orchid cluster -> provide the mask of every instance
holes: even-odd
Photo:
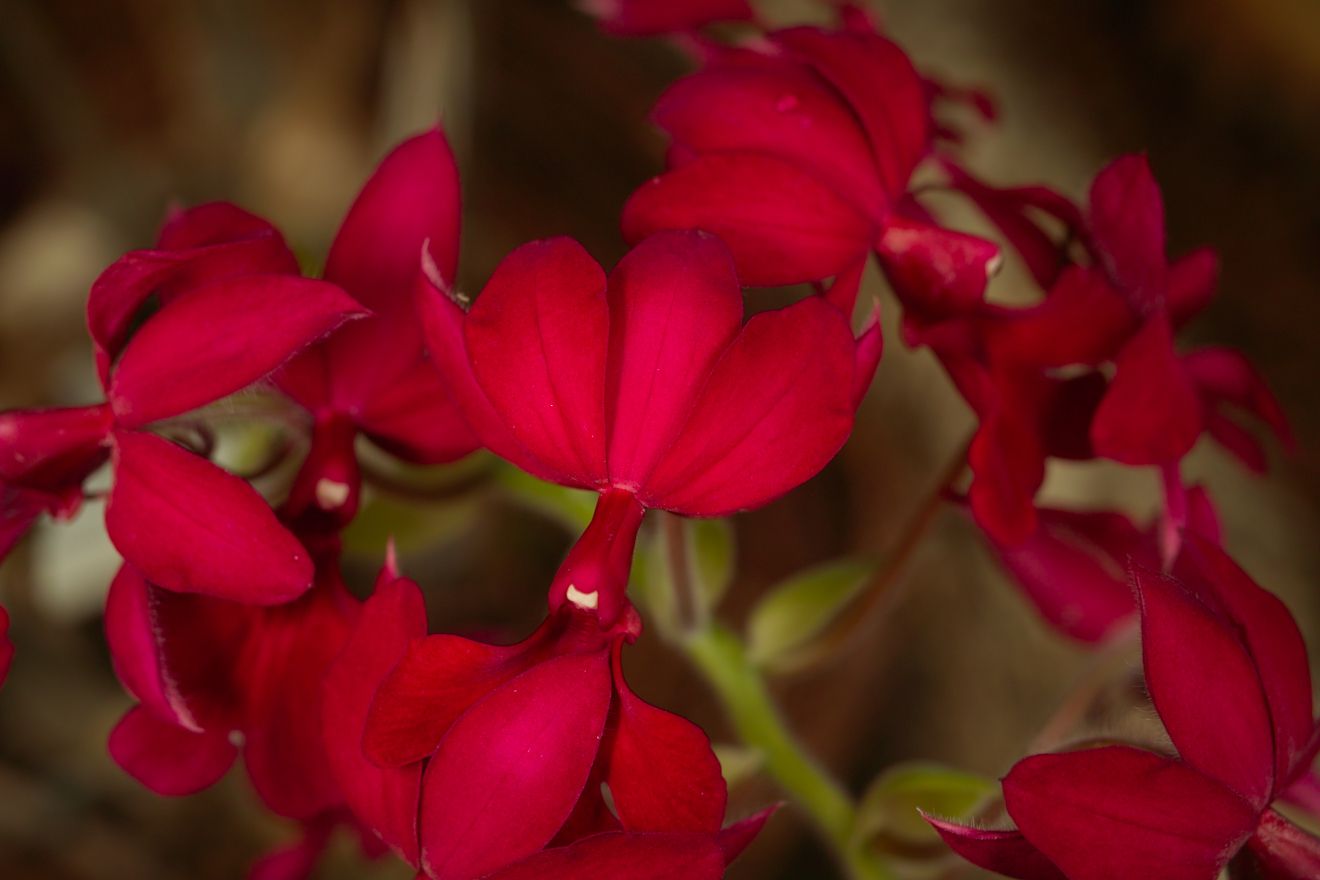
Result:
[[[1204,434],[1258,472],[1268,459],[1251,421],[1292,443],[1282,410],[1246,358],[1222,347],[1180,350],[1174,335],[1211,300],[1219,266],[1210,250],[1167,256],[1161,194],[1144,156],[1123,156],[1099,172],[1083,205],[1045,186],[991,186],[958,160],[963,132],[942,119],[960,107],[993,118],[988,98],[925,76],[861,8],[832,2],[830,26],[769,27],[744,0],[604,0],[589,5],[607,34],[667,37],[698,65],[659,97],[651,118],[667,138],[666,167],[623,205],[621,229],[632,250],[608,272],[571,238],[529,242],[507,255],[474,298],[456,289],[461,196],[456,161],[439,127],[402,142],[377,167],[345,217],[318,278],[305,277],[277,227],[227,202],[172,213],[153,248],[125,253],[90,286],[87,316],[103,403],[0,413],[0,551],[8,552],[40,515],[70,519],[108,468],[105,529],[124,561],[106,596],[105,631],[116,673],[135,702],[109,736],[110,756],[152,792],[186,796],[218,782],[239,758],[265,807],[302,827],[301,838],[252,867],[257,880],[306,878],[337,827],[351,830],[370,858],[391,852],[429,880],[720,878],[776,809],[729,821],[724,769],[700,727],[637,696],[625,680],[623,658],[652,609],[633,591],[648,510],[662,511],[680,570],[691,518],[723,518],[767,504],[817,475],[846,443],[883,351],[879,308],[857,301],[873,264],[901,306],[900,341],[933,352],[978,422],[961,462],[972,476],[941,488],[944,499],[969,515],[1043,621],[1084,646],[1109,644],[1140,630],[1147,690],[1172,743],[1088,744],[1019,761],[988,801],[957,815],[924,814],[953,851],[980,867],[1025,879],[1320,877],[1320,842],[1297,816],[1320,807],[1312,764],[1320,747],[1305,646],[1289,611],[1228,558],[1208,491],[1184,481],[1181,462]],[[444,465],[483,449],[540,482],[596,494],[595,510],[549,585],[546,618],[525,640],[509,646],[429,629],[422,593],[389,550],[368,599],[351,592],[340,570],[343,538],[371,481],[367,450],[413,465]],[[1051,509],[1036,503],[1049,460],[1106,460],[1159,473],[1162,512],[1148,525],[1117,511]],[[809,759],[768,763],[791,804],[815,823],[853,880],[892,876],[884,853],[858,842],[853,800],[830,780],[825,807],[791,777],[819,770]],[[291,440],[277,451],[297,464],[272,489],[271,467],[222,468],[213,425],[221,401],[272,401]],[[979,209],[995,239],[946,226],[929,195],[940,190]],[[1029,305],[1003,305],[988,292],[1004,259],[1027,267]],[[656,627],[712,664],[712,623]],[[790,305],[764,309],[759,288],[806,289]],[[0,609],[0,674],[9,667],[8,616]],[[730,705],[735,726],[756,747],[756,727]],[[691,573],[674,569],[660,586],[679,590]],[[1013,828],[985,828],[1001,804]],[[738,681],[737,646],[721,679]]]

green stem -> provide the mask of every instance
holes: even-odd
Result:
[[[814,761],[787,728],[758,669],[749,660],[744,646],[736,634],[717,624],[710,624],[689,635],[683,646],[691,660],[718,697],[741,741],[763,754],[767,771],[806,815],[835,852],[850,880],[887,880],[892,876],[880,860],[864,851],[854,840],[855,808],[849,794]]]

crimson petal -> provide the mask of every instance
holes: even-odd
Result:
[[[1091,233],[1100,258],[1111,278],[1127,295],[1135,308],[1144,314],[1162,306],[1166,287],[1165,220],[1162,197],[1145,155],[1128,155],[1115,160],[1098,174],[1090,190],[1089,220]]]
[[[927,814],[923,811],[922,816],[937,832],[944,841],[956,854],[977,867],[1018,880],[1067,880],[1064,874],[1038,850],[1017,830],[992,830],[962,825]]]
[[[591,836],[569,846],[547,850],[486,876],[483,880],[635,880],[719,880],[725,870],[724,858],[712,835],[660,833],[613,832]]]
[[[111,733],[108,746],[111,756],[128,773],[155,793],[168,796],[188,795],[209,787],[225,775],[237,756],[237,751],[224,732],[194,732],[160,718],[140,705],[124,715]]]
[[[120,432],[115,435],[115,481],[106,510],[106,528],[117,549],[153,583],[170,590],[208,594],[254,604],[276,604],[294,599],[312,585],[313,565],[303,546],[279,523],[270,507],[247,483],[198,456],[156,436],[137,432]]]

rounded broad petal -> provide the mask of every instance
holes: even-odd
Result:
[[[1312,745],[1314,728],[1311,677],[1305,642],[1291,612],[1277,597],[1262,588],[1203,532],[1187,535],[1176,571],[1206,589],[1242,638],[1258,673],[1269,708],[1276,756],[1276,775],[1279,787],[1286,785],[1301,768],[1297,766]]]
[[[937,832],[951,850],[971,864],[994,873],[1019,880],[1068,880],[1065,876],[1017,830],[997,830],[966,826],[932,816],[923,812],[922,816]]]
[[[613,832],[591,836],[569,846],[546,850],[487,876],[484,880],[652,880],[718,880],[724,875],[725,861],[713,835],[659,833]]]
[[[195,793],[209,787],[225,775],[237,756],[237,751],[224,732],[194,732],[159,718],[139,705],[130,710],[119,722],[110,734],[108,746],[111,756],[125,771],[155,793],[167,796],[181,796]]]
[[[345,218],[328,255],[324,278],[344,288],[377,313],[407,302],[420,269],[424,244],[447,284],[455,284],[460,232],[460,188],[456,162],[443,132],[439,127],[404,141],[385,157],[362,189]]]
[[[341,653],[328,669],[322,687],[322,727],[327,758],[331,773],[352,812],[414,867],[419,862],[419,850],[417,822],[422,766],[383,769],[366,757],[362,743],[370,707],[380,683],[403,654],[410,641],[426,635],[425,605],[419,588],[409,580],[384,578],[364,605]]]
[[[644,240],[621,260],[609,277],[610,333],[606,385],[609,478],[614,485],[641,486],[680,430],[713,365],[742,327],[743,299],[731,257],[721,241],[705,233],[690,232],[660,232]]]
[[[581,795],[597,755],[611,697],[608,653],[596,653],[550,659],[505,684],[466,713],[450,730],[426,768],[421,813],[422,863],[433,880],[469,880],[495,871],[544,847],[565,823]]]
[[[742,283],[752,286],[776,286],[830,278],[854,265],[869,250],[875,224],[826,183],[794,163],[761,153],[740,152],[704,155],[641,186],[625,204],[622,223],[624,237],[633,243],[655,232],[668,229],[701,229],[721,237],[733,253]]]
[[[1006,806],[1025,838],[1072,880],[1112,880],[1119,877],[1158,877],[1162,880],[1206,880],[1216,877],[1226,862],[1249,837],[1257,821],[1256,811],[1234,793],[1177,761],[1128,747],[1109,747],[1062,754],[1032,756],[1016,764],[1003,783]]]
[[[314,568],[306,550],[279,522],[270,507],[247,483],[199,457],[159,437],[139,432],[120,432],[115,435],[114,465],[115,479],[106,510],[106,529],[117,550],[151,582],[169,590],[210,595],[258,605],[283,603],[297,597],[311,585]]]
[[[620,658],[621,646],[616,646],[613,664],[616,698],[604,758],[607,766],[606,777],[618,815],[625,829],[640,831],[681,832],[718,832],[723,822],[728,792],[719,762],[704,731],[686,719],[653,706],[634,695],[623,678]]]
[[[929,103],[923,81],[904,52],[893,42],[876,34],[853,31],[829,31],[817,28],[799,27],[777,32],[773,41],[807,61],[847,99],[866,131],[883,186],[893,199],[907,190],[912,171],[929,149],[930,135]]]
[[[150,319],[130,342],[112,373],[109,393],[120,427],[137,427],[205,405],[239,390],[268,375],[298,351],[352,317],[363,315],[362,307],[335,285],[285,275],[265,275],[216,280],[165,307]]]
[[[1145,155],[1135,154],[1121,157],[1108,165],[1098,174],[1090,189],[1088,217],[1091,235],[1099,260],[1113,281],[1128,297],[1134,308],[1143,313],[1162,306],[1166,288],[1165,219],[1162,197]]]
[[[1204,420],[1202,406],[1192,382],[1176,356],[1167,317],[1160,312],[1148,320],[1117,356],[1114,376],[1096,412],[1091,428],[1092,445],[1098,455],[1132,466],[1167,464],[1177,461],[1191,449],[1203,428]]]
[[[720,152],[748,152],[769,155],[794,163],[825,183],[868,216],[884,216],[890,201],[882,187],[867,139],[847,103],[807,67],[783,59],[773,67],[712,67],[678,81],[661,96],[652,113],[652,120],[672,137],[676,144],[697,154]]]
[[[1184,761],[1201,772],[1224,783],[1260,809],[1273,798],[1276,779],[1273,725],[1260,674],[1252,655],[1240,639],[1233,622],[1214,613],[1182,583],[1162,575],[1137,568],[1133,571],[1141,609],[1143,658],[1147,687],[1156,709]]]
[[[689,515],[718,516],[764,504],[815,475],[840,449],[853,428],[854,340],[849,326],[837,309],[819,297],[810,297],[789,307],[753,316],[712,371],[685,427],[640,494],[644,504]]]
[[[442,379],[431,362],[419,360],[411,370],[392,384],[389,389],[371,398],[357,414],[358,425],[378,446],[407,461],[422,464],[439,464],[455,461],[480,448],[481,444],[447,392]]]
[[[514,436],[534,455],[581,487],[594,487],[607,479],[604,395],[609,324],[605,277],[600,267],[576,241],[562,237],[523,245],[503,260],[469,312],[463,330],[473,375]]]

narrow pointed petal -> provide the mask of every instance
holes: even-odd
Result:
[[[691,515],[718,516],[764,504],[815,475],[841,447],[853,428],[854,344],[851,329],[835,307],[814,296],[783,309],[758,314],[750,320],[714,368],[686,426],[641,493],[645,504]]]
[[[341,653],[326,673],[322,691],[323,735],[330,771],[353,814],[412,865],[418,865],[419,850],[417,821],[422,767],[382,768],[367,758],[362,745],[369,710],[380,683],[403,654],[408,644],[426,634],[425,606],[419,589],[412,581],[383,577],[372,597],[365,604]]]
[[[1211,347],[1196,350],[1184,356],[1180,362],[1210,410],[1216,410],[1224,405],[1253,417],[1268,426],[1287,451],[1295,450],[1296,442],[1284,410],[1264,380],[1242,353],[1229,348]]]
[[[421,814],[422,862],[428,874],[437,880],[471,880],[537,852],[557,834],[578,801],[597,755],[611,696],[608,654],[603,652],[550,659],[512,680],[468,711],[450,730],[426,768]]]
[[[108,745],[111,757],[129,774],[155,793],[168,796],[188,795],[205,789],[225,775],[237,756],[237,751],[224,732],[194,732],[159,718],[142,706],[130,709],[111,732]]]
[[[1133,617],[1137,609],[1123,568],[1132,557],[1147,565],[1159,565],[1151,543],[1129,518],[1116,512],[1079,512],[1044,509],[1038,511],[1038,528],[1026,541],[1014,546],[995,546],[1002,563],[1049,623],[1068,636],[1089,643],[1100,642]]]
[[[597,485],[607,478],[604,392],[609,324],[605,276],[597,263],[574,240],[559,238],[523,245],[503,260],[469,312],[463,331],[476,380],[518,440],[538,457],[585,488]]]
[[[878,304],[856,341],[852,402],[855,411],[860,406],[870,388],[884,351],[884,339],[879,317],[879,309]]]
[[[1100,172],[1091,186],[1088,218],[1092,238],[1102,263],[1114,283],[1128,295],[1134,307],[1144,313],[1163,306],[1162,299],[1166,286],[1165,221],[1162,197],[1145,155],[1129,155],[1117,159]]]
[[[604,758],[607,763],[606,779],[625,830],[715,832],[721,829],[727,800],[727,789],[719,762],[704,731],[684,718],[648,704],[633,693],[623,679],[619,647],[615,648],[614,664],[615,700],[611,733]]]
[[[210,283],[171,304],[152,317],[131,340],[112,374],[109,393],[121,427],[135,427],[191,410],[238,391],[269,374],[298,351],[351,318],[363,314],[363,308],[336,286],[282,274],[226,279]]]
[[[726,827],[716,834],[716,840],[723,854],[726,866],[732,864],[756,838],[770,819],[779,809],[782,804],[774,804],[755,814]]]
[[[1027,840],[1072,880],[1112,880],[1119,877],[1159,877],[1163,880],[1212,880],[1235,851],[1248,839],[1256,822],[1256,811],[1228,789],[1178,762],[1132,748],[1115,746],[1063,754],[1033,756],[1018,763],[1002,782],[1008,811]]]
[[[732,251],[743,284],[751,286],[776,286],[825,279],[846,270],[866,254],[874,234],[874,222],[828,184],[790,161],[757,152],[707,154],[648,182],[632,195],[624,207],[622,226],[625,239],[634,243],[659,230],[701,229],[719,236]]]
[[[383,767],[402,767],[425,759],[433,753],[456,720],[488,693],[525,671],[534,660],[520,645],[501,647],[446,634],[410,640],[393,669],[383,676],[368,715],[362,744],[367,756]]]
[[[324,278],[341,286],[373,311],[380,312],[407,302],[420,269],[424,244],[446,283],[455,284],[460,230],[460,188],[456,161],[442,130],[438,127],[400,143],[381,162],[349,210],[328,255]]]
[[[1320,838],[1303,830],[1273,810],[1267,810],[1263,815],[1259,826],[1249,842],[1250,849],[1260,861],[1267,880],[1311,880],[1320,875]]]
[[[1168,268],[1166,302],[1174,328],[1181,327],[1204,309],[1213,297],[1219,281],[1220,263],[1217,253],[1211,248],[1200,248],[1173,262]]]
[[[929,104],[921,78],[904,52],[895,43],[876,34],[802,27],[778,32],[772,37],[776,43],[807,61],[846,98],[861,121],[870,142],[873,156],[886,192],[893,197],[906,191],[912,172],[929,148]]]
[[[546,850],[487,876],[483,880],[651,880],[718,880],[724,875],[725,861],[712,835],[621,832],[613,832],[588,837],[570,846]]]
[[[415,300],[428,352],[441,377],[444,389],[479,442],[495,454],[534,475],[550,482],[568,483],[572,479],[537,458],[518,438],[477,381],[464,336],[466,313],[452,297],[426,277],[419,277],[415,292]]]
[[[1167,464],[1178,460],[1192,448],[1202,428],[1203,418],[1201,405],[1192,382],[1176,356],[1167,317],[1161,313],[1148,320],[1117,356],[1115,375],[1097,411],[1091,429],[1092,442],[1098,455],[1132,466]]]
[[[137,432],[120,432],[115,435],[115,481],[106,510],[106,530],[120,553],[152,582],[170,590],[207,594],[254,604],[276,604],[296,598],[312,584],[313,567],[306,550],[278,521],[269,506],[248,484],[198,456],[156,436]]]
[[[876,254],[903,307],[921,320],[933,320],[964,316],[982,304],[988,281],[1000,259],[998,246],[979,237],[895,216],[886,225],[876,243]]]
[[[922,816],[936,831],[953,852],[977,867],[1018,880],[1068,880],[1062,872],[1030,843],[1019,830],[993,830],[962,825],[923,813]]]
[[[720,240],[702,232],[668,232],[649,236],[622,259],[609,277],[610,334],[606,384],[609,477],[615,485],[641,486],[678,435],[712,367],[741,329],[743,309],[742,295],[731,256]]]
[[[878,215],[887,210],[890,200],[882,186],[868,141],[847,103],[807,67],[781,62],[771,67],[715,66],[679,80],[659,98],[651,119],[671,136],[675,143],[698,154],[717,152],[743,152],[770,155],[791,162],[830,186],[865,215]]]
[[[1219,617],[1176,580],[1141,569],[1133,569],[1142,613],[1142,638],[1147,687],[1156,708],[1183,760],[1207,775],[1221,781],[1259,808],[1271,801],[1276,777],[1272,721],[1255,661],[1229,622]]]
[[[1286,785],[1298,769],[1312,743],[1314,726],[1311,677],[1305,642],[1291,613],[1277,597],[1260,587],[1223,551],[1210,541],[1194,534],[1187,537],[1177,571],[1207,586],[1243,641],[1259,677],[1269,709],[1276,760],[1275,773],[1280,785]]]
[[[585,11],[599,19],[603,30],[618,36],[648,36],[694,30],[715,22],[752,20],[754,14],[747,0],[581,0],[580,5]]]

